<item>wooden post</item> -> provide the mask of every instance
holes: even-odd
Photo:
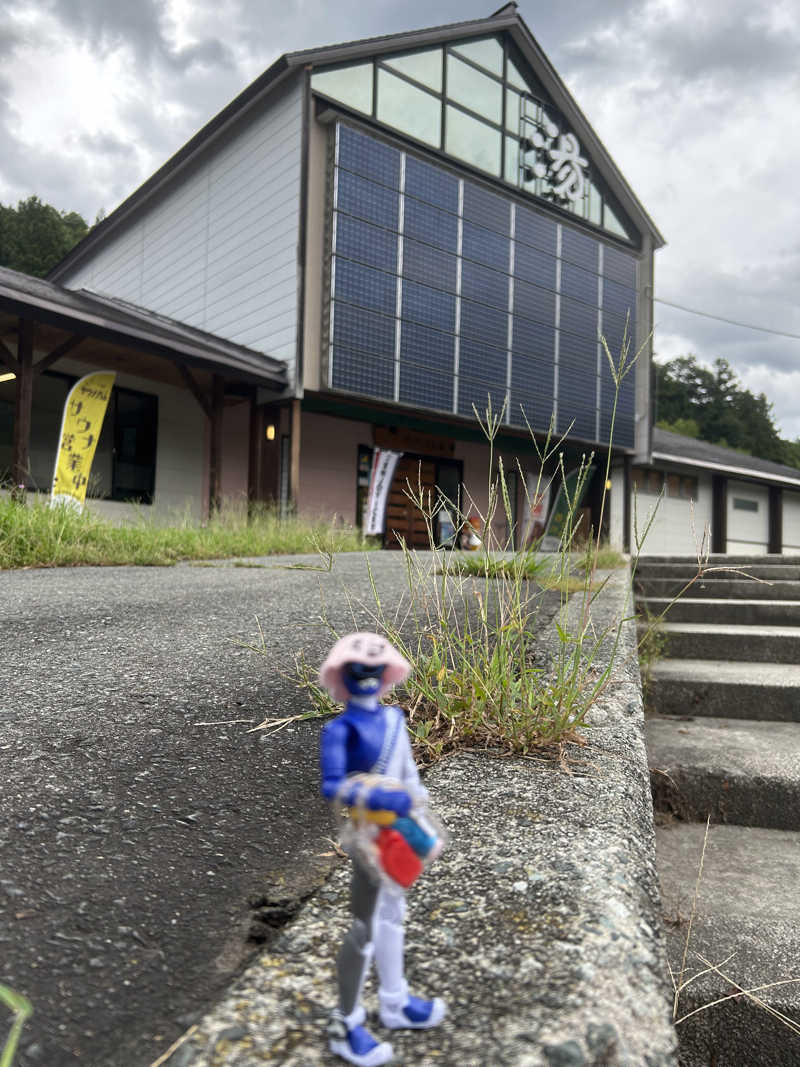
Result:
[[[769,535],[768,552],[778,554],[782,553],[783,543],[783,492],[780,486],[770,485],[769,490]]]
[[[290,471],[289,488],[289,497],[293,508],[297,511],[299,498],[300,466],[301,431],[301,400],[296,398],[292,400],[291,413]]]
[[[633,484],[632,483],[632,461],[630,455],[625,454],[623,461],[623,484],[622,488],[623,496],[623,550],[626,554],[631,552],[631,525]]]
[[[712,519],[711,542],[711,552],[715,554],[727,554],[727,478],[723,475],[712,475]]]
[[[12,477],[12,496],[19,502],[25,502],[24,489],[27,484],[29,473],[29,447],[31,424],[33,384],[34,375],[33,362],[34,323],[30,320],[21,318],[19,327],[17,361],[18,367],[16,381],[11,473]]]
[[[219,375],[214,374],[212,380],[212,391],[209,452],[209,510],[211,515],[217,512],[221,505],[221,473],[222,451],[222,436],[224,405],[224,379]]]

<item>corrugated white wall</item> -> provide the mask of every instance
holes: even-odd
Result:
[[[769,534],[769,491],[767,487],[750,483],[730,480],[727,486],[727,552],[733,554],[759,555],[767,553]],[[736,505],[737,500],[755,506],[755,510],[744,510]]]
[[[70,288],[83,287],[116,296],[287,361],[293,380],[296,349],[297,303],[297,258],[301,171],[302,79],[299,75],[260,107],[253,108],[238,129],[187,171],[179,173],[173,183],[124,226],[59,281]]]
[[[635,520],[640,540],[654,511],[655,517],[641,547],[642,554],[649,555],[671,554],[693,556],[709,547],[712,512],[712,487],[711,476],[697,471],[698,484],[697,499],[692,502],[692,508],[688,499],[670,497],[666,494],[659,500],[657,496],[640,492],[634,494],[631,504],[631,552],[636,553],[634,522]]]
[[[800,493],[783,489],[783,526],[782,551],[794,553],[800,551]]]

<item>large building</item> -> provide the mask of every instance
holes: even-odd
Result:
[[[625,530],[632,465],[650,463],[650,355],[653,255],[662,238],[511,2],[485,19],[283,55],[85,238],[35,291],[7,271],[0,292],[7,365],[30,320],[37,324],[31,350],[50,360],[35,378],[30,436],[30,483],[46,488],[57,442],[59,405],[71,380],[96,366],[118,371],[117,397],[98,456],[95,495],[115,501],[137,499],[157,509],[188,508],[197,514],[220,496],[275,499],[308,514],[335,514],[359,522],[373,449],[401,451],[389,504],[388,526],[415,543],[423,537],[422,524],[402,490],[408,477],[480,510],[485,506],[489,451],[472,409],[504,412],[494,452],[510,473],[517,542],[525,535],[525,478],[540,465],[530,430],[542,441],[553,419],[570,465],[594,451],[598,468],[585,500],[597,522],[616,390],[600,337],[618,359],[626,329],[639,359],[617,396],[610,514],[613,528]],[[0,382],[0,410],[10,414],[22,386]],[[13,461],[7,417],[5,436],[0,422],[0,468]],[[83,326],[61,314],[64,304],[92,311]]]

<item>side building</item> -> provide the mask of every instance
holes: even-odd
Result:
[[[526,536],[526,487],[538,470],[537,450],[551,426],[564,440],[565,464],[594,453],[596,469],[585,503],[595,524],[599,521],[606,455],[613,447],[615,470],[605,520],[626,531],[632,467],[649,463],[653,253],[664,241],[511,2],[489,18],[284,55],[87,236],[49,276],[54,291],[83,291],[88,298],[126,304],[263,356],[272,378],[242,387],[221,368],[173,368],[171,397],[198,426],[197,433],[155,445],[173,471],[186,461],[205,463],[205,496],[186,485],[186,505],[197,511],[218,493],[293,502],[301,513],[334,515],[360,522],[373,449],[386,448],[402,453],[389,497],[388,527],[412,543],[424,542],[424,526],[403,491],[407,480],[484,510],[490,450],[474,416],[488,406],[502,415],[493,453],[509,473],[517,544]],[[616,387],[601,337],[617,361],[627,339],[640,358]],[[84,370],[79,349],[57,367],[66,378]],[[144,364],[135,384],[142,396],[160,392]],[[55,452],[56,440],[35,441],[32,452]],[[274,361],[285,367],[285,384],[276,388]],[[151,502],[162,504],[156,477]]]

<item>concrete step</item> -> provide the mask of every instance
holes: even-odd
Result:
[[[761,554],[757,555],[711,554],[704,560],[706,566],[745,566],[749,564],[767,565],[772,564],[785,564],[800,567],[800,554]],[[697,567],[697,557],[690,555],[652,555],[641,555],[639,565],[666,564],[679,564]]]
[[[800,666],[794,663],[733,662],[725,660],[689,660],[669,658],[658,660],[652,665],[648,681],[648,704],[662,715],[717,717],[785,722],[800,722]]]
[[[800,874],[800,834],[754,828],[712,825],[708,836],[683,982],[707,969],[698,953],[745,989],[800,977],[800,926],[797,921]],[[800,1062],[800,1036],[744,996],[701,1011],[677,1026],[682,1067],[796,1067]],[[657,857],[665,916],[668,926],[668,953],[673,973],[680,974],[705,833],[705,825],[675,823],[656,829]],[[679,996],[677,1019],[735,991],[728,982],[713,972],[693,981]],[[800,983],[781,985],[755,994],[800,1027]]]
[[[642,613],[647,612],[658,617],[666,608],[669,612],[664,620],[672,622],[701,622],[769,626],[787,626],[800,625],[800,600],[779,600],[712,598],[682,597],[670,606],[670,597],[637,597],[637,605]]]
[[[800,831],[800,723],[763,722],[723,718],[681,719],[656,716],[646,721],[646,737],[654,802],[657,809],[687,821],[704,821],[709,814],[713,822]]]
[[[767,663],[800,664],[800,626],[755,626],[715,623],[663,622],[658,626],[658,634],[664,637],[663,655],[672,659],[701,659]],[[649,629],[647,623],[641,623],[638,628],[640,641]]]
[[[730,599],[784,601],[800,601],[800,582],[784,580],[766,581],[736,577],[719,577],[698,579],[687,590],[687,583],[681,579],[643,577],[637,573],[635,581],[635,588],[639,594],[648,597],[673,598],[679,596],[684,596],[696,599]]]
[[[781,580],[800,581],[800,559],[793,564],[783,563],[757,563],[762,557],[751,557],[752,562],[738,565],[733,564],[721,565],[715,564],[706,573],[706,579],[735,578],[744,574],[763,580]],[[697,561],[689,563],[659,563],[640,560],[636,570],[636,576],[643,578],[669,578],[686,583],[696,575],[698,570]]]

